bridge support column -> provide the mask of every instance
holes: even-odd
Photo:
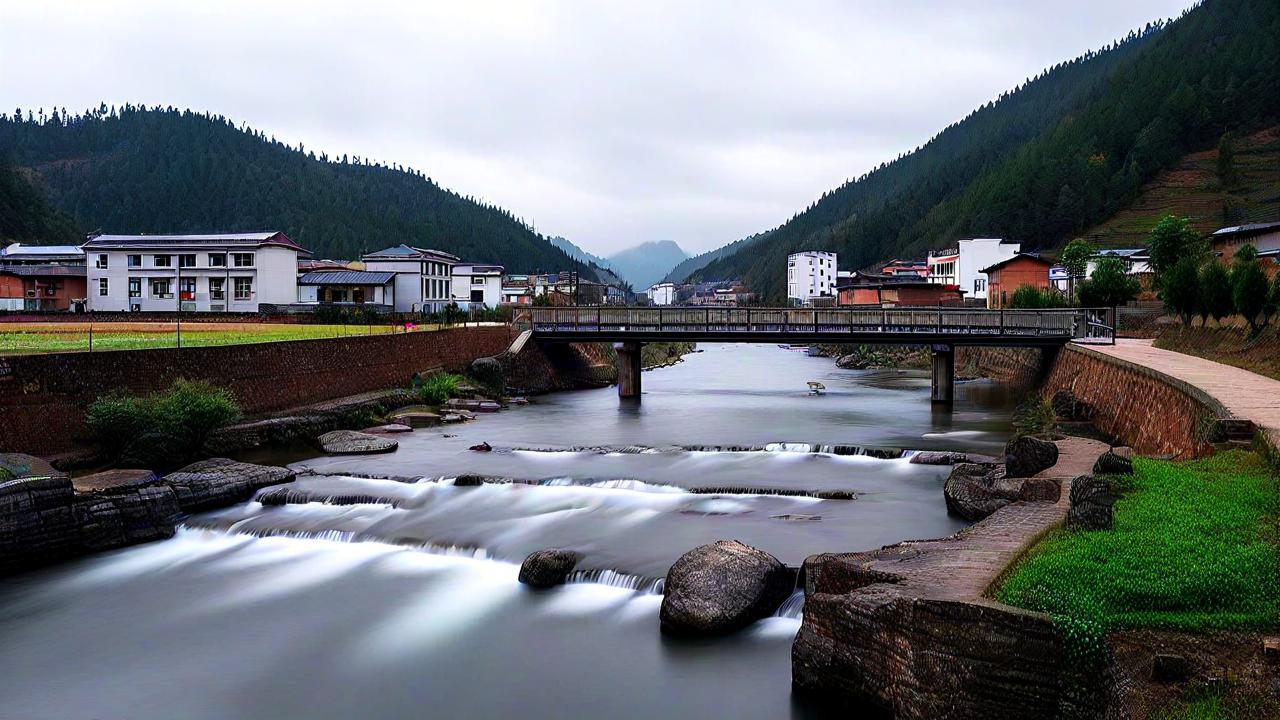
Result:
[[[933,403],[949,405],[953,403],[954,395],[954,346],[948,345],[933,345],[931,349],[932,361],[932,384],[931,399]]]
[[[614,344],[617,357],[618,393],[620,398],[632,398],[639,399],[641,395],[641,354],[642,342],[628,341]]]

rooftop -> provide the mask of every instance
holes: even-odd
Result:
[[[304,274],[298,281],[298,285],[381,285],[390,282],[396,277],[396,273],[390,272],[321,270]]]
[[[16,242],[0,249],[0,262],[36,261],[43,262],[61,260],[76,260],[83,261],[84,253],[78,246],[58,245],[41,246],[37,245],[26,245]]]
[[[1053,264],[1048,260],[1035,254],[1027,253],[1018,253],[1011,257],[979,271],[985,274],[1003,267],[1018,260],[1029,260],[1037,262],[1049,267]]]
[[[460,262],[459,257],[446,252],[433,249],[410,246],[404,243],[364,255],[364,259],[403,259],[410,260],[421,259],[442,260],[454,262]]]
[[[1238,236],[1249,236],[1267,233],[1275,231],[1280,231],[1280,221],[1273,222],[1246,224],[1242,225],[1222,228],[1214,232],[1211,237],[1219,239]]]
[[[91,237],[80,247],[89,249],[134,248],[156,248],[192,245],[255,247],[274,245],[307,252],[281,231],[248,233],[178,234],[100,235]]]
[[[86,267],[82,265],[34,264],[18,264],[10,265],[0,264],[0,273],[29,277],[34,276],[38,277],[43,276],[86,277]]]

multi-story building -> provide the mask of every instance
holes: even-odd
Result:
[[[459,263],[452,266],[451,274],[452,280],[452,298],[461,308],[480,307],[495,308],[503,301],[502,277],[504,268],[500,265],[484,265]]]
[[[662,282],[653,285],[645,292],[651,304],[659,306],[667,306],[676,304],[677,289],[675,284],[670,282]]]
[[[84,309],[86,298],[86,273],[84,252],[78,246],[29,246],[13,243],[0,249],[0,310],[27,311]]]
[[[98,311],[257,312],[263,304],[287,305],[296,302],[298,255],[308,253],[281,232],[184,235],[97,235],[81,246],[86,258],[88,309]]]
[[[454,301],[452,268],[460,262],[460,258],[446,252],[401,244],[363,256],[366,272],[396,272],[393,291],[394,310],[398,312],[438,312]]]
[[[958,241],[957,246],[946,250],[930,252],[927,261],[929,282],[947,285],[957,285],[967,298],[981,301],[984,305],[987,298],[987,278],[982,269],[1011,258],[1019,253],[1021,244],[996,238],[972,238]]]
[[[806,251],[789,255],[787,263],[787,280],[788,298],[793,304],[812,305],[815,298],[834,298],[836,294],[835,289],[838,277],[836,253],[821,251]]]

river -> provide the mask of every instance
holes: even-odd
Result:
[[[1012,391],[988,380],[959,384],[953,411],[933,411],[923,371],[842,371],[831,360],[771,346],[708,345],[679,364],[645,373],[643,403],[620,403],[613,389],[560,393],[460,426],[416,430],[391,455],[307,458],[277,450],[257,455],[307,471],[291,488],[294,504],[269,508],[255,502],[193,517],[173,540],[108,553],[11,579],[0,592],[0,693],[6,718],[323,718],[800,717],[813,713],[790,699],[790,643],[800,623],[797,605],[732,637],[695,642],[664,639],[658,631],[659,579],[681,553],[701,543],[732,537],[766,550],[793,566],[814,552],[867,549],[905,539],[948,535],[964,525],[946,514],[940,487],[947,471],[860,449],[952,449],[995,453],[1007,437]],[[591,571],[563,588],[534,593],[516,582],[519,562],[529,551],[573,546]],[[511,483],[456,488],[452,478],[469,473],[513,478]],[[835,491],[852,492],[856,500],[814,497]],[[808,394],[809,380],[825,383],[825,395]],[[483,440],[495,447],[489,454],[466,449]]]

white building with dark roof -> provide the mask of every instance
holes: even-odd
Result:
[[[97,235],[81,245],[86,261],[88,309],[107,311],[258,312],[261,305],[286,305],[297,301],[298,255],[310,255],[282,232],[175,235]]]
[[[480,307],[495,308],[503,301],[503,293],[502,280],[504,269],[502,265],[487,265],[460,263],[452,267],[452,293],[454,301],[462,308]]]
[[[401,244],[362,256],[366,271],[397,273],[394,282],[394,310],[398,312],[439,312],[444,306],[454,302],[452,287],[452,268],[461,261],[457,256],[442,251]]]

